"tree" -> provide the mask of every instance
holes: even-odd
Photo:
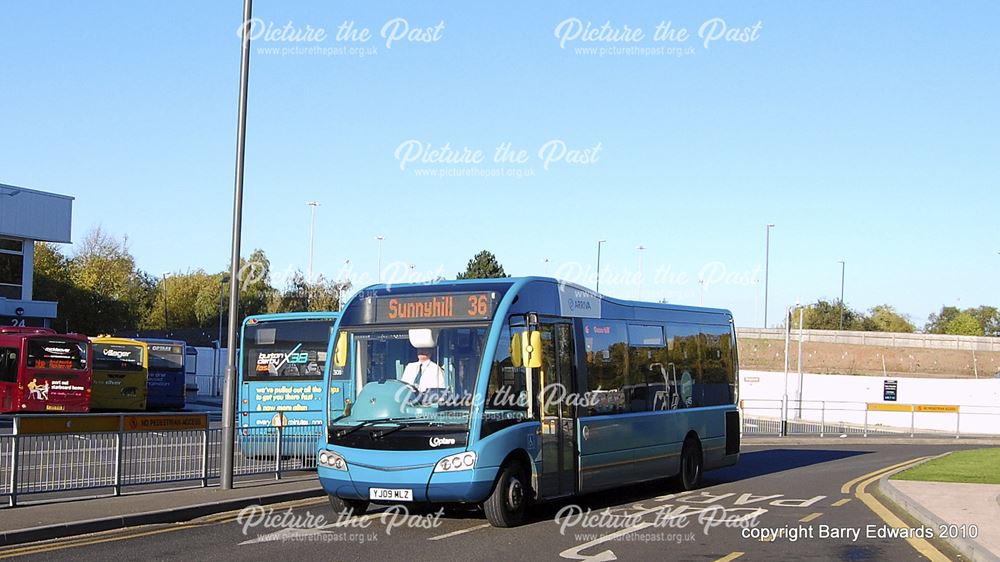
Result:
[[[258,248],[253,251],[248,260],[241,259],[241,265],[238,276],[240,287],[239,305],[241,317],[265,313],[277,291],[270,285],[270,263],[263,250]]]
[[[992,336],[996,336],[1000,335],[1000,312],[996,307],[986,306],[978,306],[980,307],[966,309],[964,312],[968,313],[976,319],[983,332],[983,335]]]
[[[37,242],[34,249],[34,266],[33,297],[38,300],[53,301],[58,302],[57,313],[53,326],[61,330],[97,333],[92,331],[94,327],[86,320],[94,316],[88,312],[89,303],[93,300],[89,292],[81,290],[73,284],[70,274],[70,261],[53,243]]]
[[[225,314],[229,296],[223,281],[228,279],[228,275],[224,273],[218,273],[210,276],[209,280],[199,290],[194,303],[196,318],[199,326],[206,326],[218,323],[220,314]],[[221,298],[222,308],[220,308],[220,296]]]
[[[913,333],[916,328],[905,315],[900,314],[891,306],[887,304],[882,304],[869,309],[868,314],[862,321],[863,329],[867,331],[894,332]]]
[[[457,274],[457,279],[478,279],[501,278],[510,277],[504,271],[503,267],[497,260],[494,254],[484,249],[473,257],[468,263],[466,271],[461,273]]]
[[[213,326],[217,317],[214,313],[218,307],[218,303],[207,313],[203,310],[199,310],[199,298],[203,299],[200,306],[205,306],[203,294],[210,294],[214,302],[218,300],[218,277],[199,269],[189,273],[175,273],[161,278],[156,287],[156,297],[152,303],[144,322],[144,327],[161,329],[172,328],[208,327]]]
[[[339,310],[341,292],[350,289],[350,282],[343,282],[327,281],[321,274],[315,282],[310,283],[299,270],[293,274],[286,290],[274,298],[270,310],[272,312],[334,311]]]
[[[805,306],[804,317],[804,329],[815,329],[838,330],[841,324],[841,306],[839,302],[833,302],[820,299],[815,303]],[[863,323],[863,315],[845,305],[843,309],[843,329],[848,330],[855,330],[862,329]],[[798,311],[793,311],[791,324],[793,328],[798,328],[799,316]]]
[[[930,333],[960,335],[982,335],[996,336],[1000,335],[1000,314],[996,307],[982,306],[961,310],[956,307],[948,306],[943,306],[939,314],[931,314],[925,327],[925,332]]]
[[[947,325],[960,314],[960,310],[956,307],[950,306],[942,306],[940,313],[936,314],[932,313],[929,317],[926,325],[924,331],[928,333],[941,334],[947,333]]]
[[[35,245],[35,273],[34,296],[40,300],[58,301],[58,315],[54,324],[56,328],[96,335],[135,327],[146,314],[153,292],[154,284],[148,276],[136,267],[134,258],[129,251],[126,238],[117,239],[97,226],[88,232],[72,257],[68,258],[54,245],[40,242]]]
[[[945,327],[945,333],[957,335],[984,336],[983,328],[974,316],[968,312],[963,311],[950,320]]]

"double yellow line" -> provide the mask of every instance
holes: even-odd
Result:
[[[854,486],[854,495],[867,506],[887,524],[894,528],[910,528],[907,524],[867,491],[867,487],[887,474],[917,464],[930,458],[928,455],[874,471],[851,480],[844,484],[841,489],[841,494],[849,494]],[[919,537],[907,537],[906,541],[918,552],[932,562],[950,562],[950,560],[928,541]]]
[[[236,510],[207,516],[183,523],[152,529],[147,526],[134,529],[115,529],[68,539],[58,539],[22,546],[14,546],[0,549],[0,559],[16,557],[94,545],[110,542],[121,541],[206,526],[231,522],[237,519],[241,510]],[[274,509],[284,509],[304,507],[327,502],[325,498],[310,498],[308,499],[269,505]]]

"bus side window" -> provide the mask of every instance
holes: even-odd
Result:
[[[0,348],[0,382],[13,383],[17,382],[18,360],[18,351],[14,348]]]

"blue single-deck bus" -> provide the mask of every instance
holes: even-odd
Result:
[[[182,410],[185,406],[185,380],[186,342],[177,340],[146,338],[134,338],[148,343],[148,365],[147,410]]]
[[[239,403],[240,449],[246,456],[274,456],[273,440],[261,437],[263,433],[252,428],[283,427],[282,456],[298,456],[312,462],[325,419],[326,392],[325,373],[329,342],[338,313],[332,312],[302,312],[249,316],[242,325],[239,366]]]
[[[519,524],[529,503],[672,476],[683,490],[699,487],[703,471],[737,463],[740,450],[736,338],[731,314],[726,310],[626,301],[602,296],[582,287],[546,278],[531,277],[369,287],[355,295],[345,307],[330,346],[328,423],[325,438],[318,451],[318,475],[335,511],[363,512],[370,502],[482,505],[489,523],[503,527]]]

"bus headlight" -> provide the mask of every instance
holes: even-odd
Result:
[[[454,472],[474,469],[477,457],[474,452],[467,452],[448,456],[439,460],[434,468],[434,472]]]
[[[318,463],[323,466],[329,468],[342,471],[347,471],[347,464],[345,459],[340,455],[334,452],[324,450],[319,452],[318,457]]]

